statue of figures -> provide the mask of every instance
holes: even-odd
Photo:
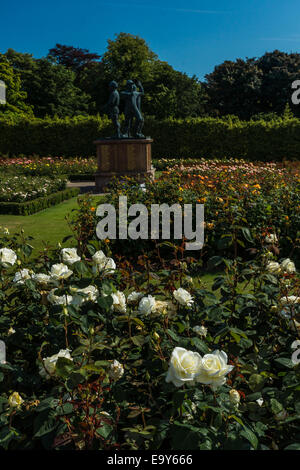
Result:
[[[121,138],[120,126],[119,119],[119,106],[120,98],[119,93],[117,89],[118,85],[116,81],[111,81],[109,85],[110,93],[109,99],[108,102],[105,107],[107,110],[110,119],[111,119],[116,131],[116,138]]]
[[[141,132],[144,122],[144,120],[141,111],[141,97],[144,93],[144,90],[142,86],[141,82],[136,82],[141,91],[137,91],[137,87],[132,80],[128,80],[126,86],[126,91],[121,92],[121,96],[125,98],[125,107],[124,112],[125,116],[125,120],[123,138],[131,138],[130,131],[131,127],[133,118],[135,118],[134,138],[144,138],[144,136]]]

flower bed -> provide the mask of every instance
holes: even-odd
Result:
[[[30,157],[8,158],[0,158],[0,172],[9,173],[16,175],[37,176],[46,176],[50,177],[65,176],[75,176],[79,178],[86,175],[90,178],[95,172],[97,168],[96,159],[94,158],[76,158],[64,159],[60,157],[43,157],[34,156]]]
[[[59,178],[54,179],[42,177],[31,177],[19,175],[20,176],[4,176],[1,178],[0,197],[0,202],[24,202],[29,201],[52,194],[65,189],[67,180]]]
[[[119,195],[126,195],[128,207],[136,202],[144,203],[150,212],[152,204],[194,204],[204,204],[205,216],[205,245],[200,254],[204,261],[216,254],[233,257],[240,256],[248,260],[253,250],[258,249],[269,232],[276,233],[279,240],[279,247],[287,258],[292,253],[297,265],[300,261],[299,240],[300,214],[300,173],[295,169],[284,168],[275,164],[256,164],[231,160],[226,163],[215,161],[204,161],[192,166],[175,165],[164,171],[160,177],[153,182],[148,181],[143,188],[135,180],[127,179],[126,183],[115,182],[107,201],[117,207]],[[132,252],[135,257],[137,252],[142,253],[146,246],[143,240],[126,240],[126,242],[116,241],[116,249],[129,256]],[[200,256],[198,254],[193,252],[193,256]]]
[[[295,359],[300,323],[300,284],[293,260],[270,257],[269,247],[277,243],[275,235],[270,234],[264,247],[251,262],[223,259],[217,261],[226,265],[226,275],[216,277],[212,291],[206,289],[192,274],[198,265],[179,255],[174,245],[174,258],[162,266],[151,261],[147,255],[139,256],[137,269],[125,259],[111,256],[108,243],[84,242],[79,232],[80,249],[63,248],[45,252],[39,259],[31,260],[32,247],[24,237],[2,235],[0,245],[0,335],[6,346],[6,356],[0,346],[0,447],[7,449],[106,449],[114,450],[159,449],[237,449],[244,450],[299,449],[300,396],[299,391],[300,366]]]

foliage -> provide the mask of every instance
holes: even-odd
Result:
[[[12,158],[0,158],[0,172],[6,175],[8,174],[32,176],[46,176],[53,177],[62,176],[82,178],[82,177],[88,175],[90,179],[96,171],[97,167],[96,159],[92,158],[82,158],[64,159],[60,157],[38,157],[36,154],[27,158],[26,157]]]
[[[85,251],[78,250],[81,260],[71,260],[59,249],[46,252],[36,260],[31,257],[31,243],[22,233],[18,236],[2,235],[1,246],[13,250],[18,255],[6,252],[12,263],[5,266],[2,251],[0,335],[7,348],[6,362],[0,363],[0,446],[5,449],[120,449],[125,450],[148,449],[203,449],[250,450],[299,449],[299,366],[291,361],[292,345],[298,337],[299,304],[297,300],[287,309],[284,299],[293,294],[299,298],[299,278],[297,274],[271,274],[267,271],[265,248],[250,262],[243,262],[237,257],[233,262],[220,257],[211,261],[225,264],[225,275],[216,277],[212,292],[205,290],[194,276],[198,263],[192,263],[174,248],[174,258],[162,267],[146,256],[140,256],[135,267],[125,259],[118,259],[117,270],[111,260],[109,269],[104,270],[108,257],[94,256],[100,245],[95,242],[85,244]],[[226,376],[226,382],[215,390],[208,386],[191,380],[177,388],[166,380],[170,358],[176,346],[199,353],[201,357],[217,349],[226,352],[233,370]],[[155,308],[145,311],[129,294],[135,291],[155,299]],[[190,306],[177,302],[173,294],[181,285],[191,297]],[[59,265],[61,277],[53,277],[54,264],[67,260],[69,274]],[[101,242],[106,255],[110,256],[109,245]],[[33,274],[43,273],[47,276],[42,282]],[[89,202],[86,198],[82,214],[86,216]],[[101,266],[94,261],[100,258],[105,261]],[[78,289],[87,288],[86,294],[79,293]],[[55,295],[49,293],[54,287]]]
[[[208,112],[219,115],[231,114],[235,114],[243,119],[249,119],[252,115],[256,115],[260,113],[272,113],[283,114],[287,102],[291,105],[293,113],[299,117],[299,106],[292,105],[291,100],[292,90],[291,85],[293,81],[299,79],[300,57],[300,53],[287,53],[276,50],[272,52],[266,52],[262,57],[256,58],[238,59],[235,61],[226,61],[214,68],[214,71],[206,75],[206,89],[208,97],[207,106]]]
[[[77,48],[60,44],[56,44],[56,46],[50,49],[48,54],[48,58],[53,59],[55,62],[73,70],[75,72],[80,71],[86,67],[89,67],[100,59],[99,55],[95,53],[90,53],[87,49]]]
[[[153,118],[148,118],[145,123],[144,130],[145,135],[151,136],[154,140],[152,152],[154,158],[176,157],[189,158],[221,158],[228,157],[270,161],[274,161],[299,159],[300,153],[300,120],[295,118],[279,118],[275,121],[240,121],[236,116],[224,119],[210,118],[188,118],[183,120],[173,119],[157,120]],[[0,118],[0,154],[21,155],[39,155],[72,157],[79,156],[85,157],[95,155],[95,149],[94,140],[112,135],[113,127],[107,116],[78,116],[73,118],[55,119],[48,118],[42,119],[17,116],[11,116],[6,118]]]
[[[62,202],[73,197],[78,195],[79,191],[79,188],[67,188],[58,192],[52,193],[47,196],[39,197],[35,199],[24,202],[0,202],[0,214],[26,215],[27,216],[35,213]]]
[[[215,160],[209,162],[203,159],[193,164],[177,164],[171,160],[170,165],[154,182],[147,181],[144,189],[135,180],[127,179],[127,182],[115,182],[112,186],[107,202],[113,204],[118,210],[119,204],[118,199],[121,194],[127,196],[128,207],[138,201],[145,204],[150,212],[152,204],[205,204],[205,245],[199,254],[192,252],[194,256],[199,256],[204,261],[216,254],[232,258],[240,256],[248,260],[260,247],[265,235],[270,232],[277,233],[280,248],[283,256],[293,256],[299,263],[300,231],[300,217],[299,168],[287,168],[271,163],[266,164],[232,160],[225,161]],[[136,253],[150,252],[150,247],[156,253],[156,245],[154,241],[134,240],[117,240],[111,242],[116,245],[115,250],[129,256],[136,257]],[[247,233],[250,229],[252,236]]]
[[[0,53],[0,80],[4,80],[6,87],[6,99],[7,103],[5,105],[1,105],[0,112],[0,116],[12,113],[15,113],[32,115],[32,108],[26,103],[27,93],[21,90],[21,81],[20,74],[16,72],[10,64],[8,60]]]
[[[7,176],[3,175],[1,179],[2,181],[2,186],[0,189],[0,202],[20,202],[32,200],[42,196],[45,196],[63,189],[65,189],[66,183],[66,179],[61,179],[39,178],[35,177],[29,178],[25,176]]]

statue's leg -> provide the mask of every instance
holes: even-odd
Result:
[[[126,115],[125,117],[124,128],[123,137],[130,137],[130,133],[131,121],[132,119],[130,115]]]
[[[135,116],[136,120],[135,131],[135,136],[138,137],[144,137],[144,136],[141,132],[142,128],[144,124],[144,120],[143,117],[140,112],[137,112]]]
[[[112,121],[113,121],[114,126],[116,130],[116,137],[119,138],[121,137],[120,124],[119,119],[118,121],[118,116],[116,113],[113,117]]]

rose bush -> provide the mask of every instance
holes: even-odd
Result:
[[[0,241],[0,337],[6,348],[6,359],[0,363],[0,447],[6,449],[246,449],[299,449],[300,396],[299,391],[300,368],[291,359],[300,331],[300,292],[299,273],[292,266],[293,258],[282,264],[283,259],[273,253],[272,260],[284,268],[269,272],[269,242],[256,251],[249,261],[214,256],[209,263],[224,267],[224,275],[216,275],[212,287],[208,288],[197,274],[202,262],[186,256],[170,243],[169,248],[174,253],[161,263],[145,255],[139,256],[134,264],[110,251],[110,243],[88,239],[81,231],[82,236],[68,266],[70,252],[67,247],[48,248],[36,258],[32,258],[32,240],[27,240],[23,233],[10,236],[3,232]]]

